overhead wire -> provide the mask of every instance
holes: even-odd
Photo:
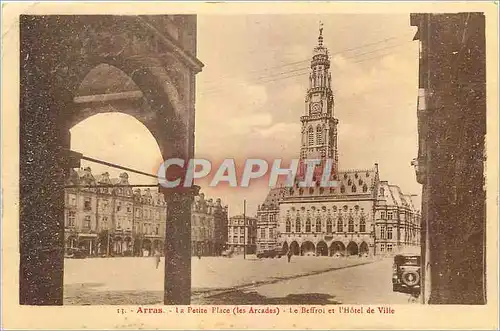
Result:
[[[261,76],[253,79],[250,79],[246,82],[236,83],[236,85],[244,85],[249,83],[260,84],[264,84],[275,81],[304,75],[309,74],[310,70],[309,66],[305,67],[297,68],[294,69],[280,72],[265,76]],[[410,40],[405,42],[376,49],[346,57],[345,59],[354,59],[365,55],[374,53],[388,49],[391,49],[403,46],[411,42]],[[229,86],[223,86],[216,89],[211,89],[205,90],[199,93],[199,95],[209,95],[217,93],[227,91],[228,87],[232,87],[235,85],[234,83]],[[370,60],[376,59],[393,53],[385,53],[377,56],[371,57],[357,61],[350,62],[354,64],[364,62]],[[339,52],[333,53],[331,55],[341,54],[343,51]],[[288,75],[292,73],[296,73],[298,74]],[[310,59],[306,60],[310,62]]]

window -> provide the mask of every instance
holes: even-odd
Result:
[[[155,230],[155,234],[158,235],[159,235],[159,225],[156,225]]]
[[[244,244],[245,242],[244,236],[240,236],[240,243]]]
[[[76,196],[72,194],[71,193],[68,197],[70,207],[71,206],[76,206],[77,204],[76,200]]]
[[[316,129],[316,135],[317,145],[323,144],[322,129],[319,125]]]
[[[300,233],[301,231],[301,222],[299,218],[297,218],[296,223],[296,227],[295,225],[296,229],[296,232]]]
[[[311,233],[311,223],[310,219],[307,219],[306,221],[306,225],[305,232],[309,233],[310,231]]]
[[[368,188],[366,184],[364,185],[363,186],[363,192],[367,192]]]
[[[381,217],[381,219],[384,219],[385,221],[386,217],[386,212],[385,211],[381,211],[381,215],[380,213]]]
[[[240,234],[244,234],[245,233],[245,229],[246,228],[242,227],[240,229]]]
[[[386,228],[385,226],[381,226],[381,239],[384,239],[385,241],[386,237]]]
[[[359,230],[361,232],[366,232],[366,222],[363,216],[360,221],[360,225]]]
[[[392,220],[393,218],[393,213],[394,212],[391,211],[387,212],[387,218],[388,220]]]
[[[309,127],[308,134],[308,145],[310,146],[314,145],[314,131],[312,127]]]
[[[101,222],[101,229],[103,230],[107,230],[108,228],[108,218],[106,217],[102,217]]]
[[[130,206],[127,206],[127,213],[131,213],[132,210]]]
[[[341,188],[341,193],[345,193],[345,186],[342,185]]]
[[[266,238],[266,233],[265,228],[261,228],[261,238]]]
[[[327,220],[326,232],[328,233],[332,233],[332,221],[329,217]]]
[[[116,210],[117,212],[121,210],[121,202],[118,202],[116,208]]]
[[[322,225],[321,220],[319,217],[316,221],[316,227],[315,232],[322,232]]]
[[[70,227],[74,227],[75,225],[76,213],[73,211],[69,211],[68,214],[68,222],[67,226]]]
[[[289,232],[287,233],[291,232],[291,223],[290,219],[287,219],[286,223],[286,227],[285,232]]]
[[[380,249],[381,252],[385,252],[385,244],[381,244]]]
[[[91,198],[85,198],[84,201],[84,210],[86,211],[91,210]]]
[[[269,221],[271,222],[275,222],[275,215],[274,214],[270,214],[269,217]]]
[[[344,231],[343,226],[343,221],[341,217],[340,217],[337,222],[337,232],[342,232]]]
[[[116,227],[117,229],[121,229],[121,219],[117,219],[116,222]]]
[[[352,192],[355,193],[356,193],[357,188],[356,187],[354,184],[352,187]]]
[[[348,221],[348,232],[354,232],[354,221],[352,217],[350,217]]]
[[[392,227],[388,227],[387,230],[387,239],[392,239],[393,235]]]
[[[269,231],[269,235],[270,239],[273,239],[274,237],[274,228],[270,228]]]
[[[233,239],[233,243],[238,243],[238,236],[234,236]]]
[[[351,186],[352,185],[352,181],[350,178],[348,181],[348,186]]]
[[[91,227],[91,217],[89,216],[85,216],[84,222],[83,226],[85,227],[83,228],[90,229]]]
[[[392,244],[387,244],[387,252],[392,252],[393,246]]]

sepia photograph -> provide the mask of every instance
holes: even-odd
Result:
[[[498,18],[478,10],[416,11],[337,11],[327,10],[250,12],[242,5],[239,11],[178,9],[110,13],[78,10],[78,4],[65,4],[75,12],[36,13],[31,6],[15,17],[17,47],[9,51],[18,62],[9,69],[19,79],[18,96],[10,95],[14,109],[2,107],[2,205],[12,211],[2,214],[2,258],[8,254],[14,261],[10,272],[16,275],[11,301],[20,307],[59,306],[65,307],[112,306],[113,315],[168,314],[170,319],[233,315],[280,317],[288,328],[298,328],[291,320],[316,316],[397,315],[397,307],[411,311],[435,306],[498,308],[498,285],[497,143],[488,143],[497,136],[497,64],[487,72],[488,61],[498,62],[498,53],[487,53],[488,40],[498,38],[498,31],[487,34],[489,20]],[[234,328],[235,324],[200,323],[193,328]],[[4,95],[7,75],[1,73]],[[335,320],[321,326],[335,329]],[[4,37],[12,34],[3,22]],[[9,47],[3,37],[2,55]],[[147,324],[131,324],[132,328],[145,328]]]

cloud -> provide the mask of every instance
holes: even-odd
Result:
[[[268,126],[272,124],[272,118],[271,114],[267,113],[255,113],[250,115],[233,118],[228,121],[229,128],[232,134],[235,135],[247,134],[255,130],[258,130],[259,127]]]
[[[257,129],[257,132],[262,136],[267,138],[268,137],[276,136],[280,135],[280,139],[287,139],[294,138],[300,135],[300,131],[301,127],[298,123],[286,123],[280,122],[266,128],[262,129]]]

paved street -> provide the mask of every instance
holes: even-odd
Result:
[[[409,295],[392,292],[391,278],[392,274],[392,259],[387,259],[368,264],[300,277],[265,285],[246,288],[200,300],[198,304],[239,304],[243,302],[249,304],[331,304],[409,304]]]
[[[232,303],[236,304],[273,302],[277,300],[284,303],[288,300],[297,303],[321,303],[316,301],[351,303],[407,303],[407,296],[392,293],[391,280],[391,261],[360,258],[337,259],[325,257],[293,257],[291,263],[287,263],[286,258],[257,260],[253,255],[246,260],[239,256],[230,259],[217,257],[192,258],[192,267],[193,304],[219,304]],[[162,302],[163,292],[163,259],[157,270],[153,258],[103,258],[99,259],[66,259],[65,264],[65,304],[157,304]]]

